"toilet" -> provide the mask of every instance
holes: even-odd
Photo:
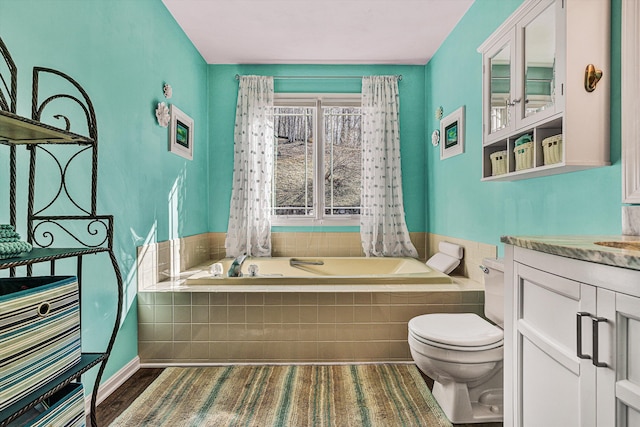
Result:
[[[433,395],[446,415],[452,423],[472,423],[499,422],[503,420],[503,354],[504,296],[503,292],[504,266],[502,259],[484,259],[482,268],[485,273],[485,315],[491,322],[473,313],[445,313],[427,314],[415,317],[409,321],[408,327],[409,331],[408,340],[412,357],[419,369],[434,380]]]

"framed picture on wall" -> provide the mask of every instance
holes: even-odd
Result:
[[[171,109],[170,134],[170,145],[169,149],[171,152],[190,160],[193,160],[193,146],[194,120],[172,104]]]
[[[441,120],[440,125],[440,156],[441,160],[460,154],[464,153],[464,135],[465,131],[464,124],[465,107],[462,106]]]

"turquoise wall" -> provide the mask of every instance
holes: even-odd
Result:
[[[99,137],[98,212],[115,216],[115,250],[125,280],[126,292],[122,326],[105,380],[137,355],[136,273],[135,262],[137,245],[211,231],[224,232],[227,226],[233,164],[233,132],[237,91],[236,74],[289,75],[347,75],[400,74],[402,165],[407,223],[410,231],[425,231],[498,245],[502,234],[620,233],[620,19],[621,0],[612,0],[611,167],[514,182],[481,182],[481,56],[475,49],[519,6],[522,0],[477,0],[427,66],[353,65],[207,65],[159,0],[0,0],[0,35],[9,48],[19,69],[18,113],[30,117],[31,67],[38,65],[62,70],[78,81],[90,95],[96,109]],[[114,319],[115,301],[113,275],[106,259],[95,256],[84,260],[88,271],[83,297],[89,302],[83,310],[83,337],[92,350],[103,348],[109,334],[107,325]],[[167,152],[167,130],[156,125],[154,109],[161,100],[163,82],[172,84],[174,103],[196,120],[194,158],[191,162]],[[439,105],[448,113],[466,105],[466,153],[440,162],[438,149],[430,145],[430,133],[439,126],[433,114]],[[277,81],[277,92],[359,92],[361,83],[357,80],[331,80]],[[18,151],[22,180],[19,197],[25,207],[27,157],[24,149]],[[6,204],[0,202],[0,223],[9,222]],[[7,164],[8,150],[0,148],[0,163]],[[73,180],[87,180],[86,174],[71,172]],[[7,200],[7,190],[0,187],[0,200]],[[0,182],[7,182],[6,170],[0,170]],[[22,208],[19,219],[27,215]],[[25,234],[24,219],[20,231]]]
[[[227,232],[233,165],[233,137],[238,84],[234,75],[313,76],[349,76],[402,74],[403,78],[399,83],[400,102],[401,152],[403,186],[406,218],[409,231],[426,231],[424,213],[425,195],[423,190],[424,176],[425,141],[423,120],[424,114],[424,66],[371,65],[209,65],[209,111],[211,154],[211,205],[210,230],[216,232]],[[357,79],[309,80],[275,80],[275,92],[322,93],[352,93],[361,91],[361,81]],[[357,228],[347,227],[310,227],[300,229],[318,231],[357,231]],[[293,231],[292,227],[283,230]]]
[[[106,379],[137,356],[136,272],[135,268],[136,246],[144,243],[208,232],[208,168],[207,65],[159,0],[0,0],[0,35],[9,49],[18,68],[18,114],[31,117],[31,70],[33,66],[45,66],[67,73],[79,83],[90,96],[96,111],[99,140],[98,213],[115,215],[114,247],[126,285],[123,321],[115,348],[105,374]],[[85,348],[95,351],[104,350],[115,317],[116,301],[114,277],[106,256],[85,257],[82,325]],[[165,81],[173,86],[173,98],[169,100],[195,120],[194,161],[189,161],[168,152],[168,130],[157,125],[154,111],[157,103],[164,100],[162,89]],[[20,233],[26,235],[26,169],[28,165],[27,151],[20,147],[18,165],[22,182],[18,192],[22,207],[18,213]],[[0,223],[9,223],[6,193],[0,193]],[[91,178],[82,171],[71,170],[67,179],[71,182],[85,182]],[[0,147],[0,163],[7,166],[9,149]],[[0,176],[4,188],[8,180],[5,167]],[[57,273],[65,273],[65,263],[59,263]],[[95,377],[95,369],[88,375]]]
[[[511,182],[481,182],[482,110],[482,59],[476,48],[522,3],[522,0],[476,0],[468,12],[449,36],[425,68],[426,93],[426,131],[428,135],[440,126],[433,113],[439,105],[443,107],[445,116],[462,105],[466,107],[465,153],[445,160],[439,160],[439,147],[427,148],[426,213],[428,232],[499,245],[500,235],[573,234],[619,234],[621,230],[620,98],[620,0],[612,0],[612,28],[611,105],[611,166],[591,170]]]

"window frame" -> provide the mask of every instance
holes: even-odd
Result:
[[[362,107],[361,93],[274,93],[274,107],[309,107],[315,109],[315,125],[313,129],[313,151],[312,155],[314,163],[313,178],[313,216],[287,215],[277,215],[272,213],[271,220],[272,226],[360,226],[360,215],[325,215],[325,192],[324,165],[325,155],[324,124],[322,107]]]

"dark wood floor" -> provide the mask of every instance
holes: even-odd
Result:
[[[110,425],[163,371],[161,368],[145,368],[139,370],[101,403],[97,408],[96,413],[96,417],[99,427],[106,427]],[[91,426],[89,418],[87,419],[87,426]]]
[[[158,368],[144,368],[139,370],[121,386],[115,391],[97,407],[96,416],[99,427],[107,427],[154,381],[164,369]],[[504,423],[484,423],[480,424],[458,424],[455,426],[466,427],[502,427]],[[433,386],[433,380],[422,374],[423,377],[430,390]],[[87,425],[90,426],[89,418],[87,418]]]

